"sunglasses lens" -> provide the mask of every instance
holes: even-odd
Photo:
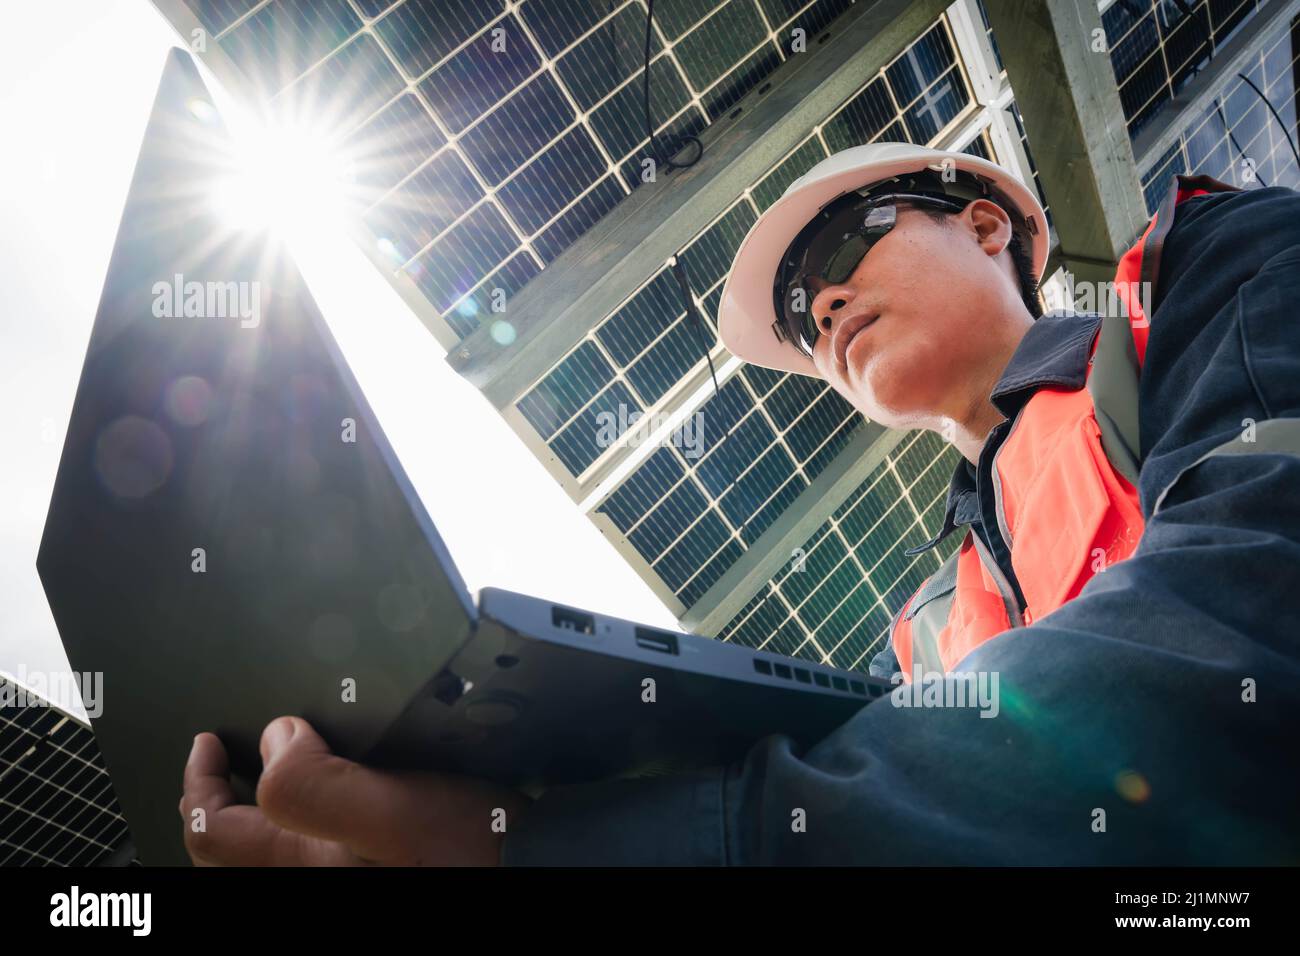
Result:
[[[779,309],[783,312],[785,337],[808,355],[812,355],[819,332],[811,307],[814,292],[805,281],[811,276],[826,284],[836,285],[848,281],[875,243],[892,229],[896,220],[896,206],[890,202],[879,202],[864,210],[860,200],[844,197],[849,202],[842,209],[824,212],[808,229],[809,235],[798,237],[787,254],[777,288],[785,290]]]
[[[830,255],[822,272],[822,277],[831,284],[838,284],[847,281],[869,250],[872,242],[860,234],[852,234]]]

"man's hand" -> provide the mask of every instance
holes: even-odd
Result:
[[[531,801],[519,792],[480,780],[433,773],[377,771],[331,753],[325,741],[300,717],[279,717],[266,726],[259,744],[264,768],[257,787],[255,806],[237,804],[229,779],[229,761],[223,744],[213,733],[198,734],[185,768],[180,812],[184,820],[185,845],[195,865],[497,865],[505,834],[492,824],[503,815],[510,827]],[[195,832],[193,810],[203,808],[205,831]]]

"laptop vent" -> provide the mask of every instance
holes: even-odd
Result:
[[[807,684],[811,683],[821,687],[830,687],[843,692],[850,692],[859,696],[868,696],[868,689],[863,681],[847,679],[841,676],[814,669],[790,665],[755,657],[753,663],[755,671],[766,676],[773,676],[786,680]],[[871,696],[880,696],[879,690],[873,685],[871,689]]]

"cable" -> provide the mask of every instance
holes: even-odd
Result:
[[[1267,107],[1286,138],[1297,164],[1300,171],[1300,154],[1285,123],[1265,93],[1244,74],[1239,72],[1236,76],[1247,84]],[[1193,13],[1185,0],[1172,0],[1185,17],[1192,20],[1200,30],[1205,43],[1209,47],[1208,60],[1212,60],[1217,51],[1213,37],[1206,23]],[[1222,106],[1221,97],[1215,97],[1215,111],[1229,139],[1244,162],[1251,162],[1229,128]],[[1264,188],[1268,185],[1254,169],[1254,176]],[[1128,2],[1121,1],[1126,10],[1133,14],[1133,9]],[[1193,66],[1193,74],[1199,72],[1199,66]]]
[[[671,267],[687,312],[687,318],[695,327],[696,335],[709,366],[711,376],[715,389],[715,397],[720,399],[720,389],[707,340],[704,336],[705,326],[692,294],[686,267],[679,254],[673,256]],[[718,444],[727,448],[715,446],[715,455],[725,455],[731,458],[731,463],[734,467],[735,475],[717,497],[719,503],[735,487],[744,468],[744,463],[738,461],[736,456],[740,452],[732,452],[727,442],[727,436],[723,436]],[[750,515],[736,526],[737,535],[746,528],[755,515]]]
[[[666,156],[661,152],[656,139],[651,113],[650,96],[650,73],[652,48],[654,0],[646,0],[647,8],[643,74],[643,96],[646,131],[651,151],[657,163],[667,171],[689,168],[697,163],[702,156],[704,148],[700,139],[693,135],[688,135],[680,139],[671,153]],[[683,144],[693,142],[697,148],[693,158],[686,162],[676,163],[670,157],[680,151]]]
[[[1273,116],[1277,121],[1285,136],[1297,163],[1297,167],[1300,168],[1300,153],[1291,137],[1286,125],[1266,95],[1244,74],[1238,73],[1238,77],[1249,85],[1268,107]]]
[[[708,342],[704,335],[704,324],[692,294],[685,266],[679,255],[675,255],[671,267],[678,286],[687,315],[687,320],[693,324],[698,342],[708,363],[716,394],[721,394]]]

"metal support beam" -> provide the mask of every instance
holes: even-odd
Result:
[[[985,5],[1034,154],[1060,242],[1060,262],[1083,280],[1106,281],[1113,277],[1114,261],[1147,221],[1140,183],[1096,4],[1079,0],[1001,0]]]
[[[907,432],[888,429],[877,423],[868,421],[820,474],[737,561],[680,619],[684,628],[693,633],[715,636],[744,606],[792,557],[793,550],[803,544],[883,461],[905,436]]]
[[[510,302],[508,318],[517,336],[509,346],[496,342],[486,327],[477,330],[447,356],[450,364],[500,409],[511,403],[562,359],[592,327],[614,311],[690,239],[701,231],[758,178],[800,144],[833,109],[848,99],[942,14],[947,0],[861,0],[837,19],[822,37],[809,38],[809,51],[796,55],[700,137],[706,146],[701,160],[692,168],[659,175],[656,182],[641,186],[537,276]]]
[[[1300,12],[1300,0],[1274,0],[1267,4],[1222,46],[1218,48],[1209,62],[1157,115],[1139,134],[1133,145],[1138,170],[1145,174],[1173,146],[1177,144],[1184,129],[1211,108],[1225,86],[1240,72],[1245,72],[1251,61],[1277,32],[1286,29]]]

